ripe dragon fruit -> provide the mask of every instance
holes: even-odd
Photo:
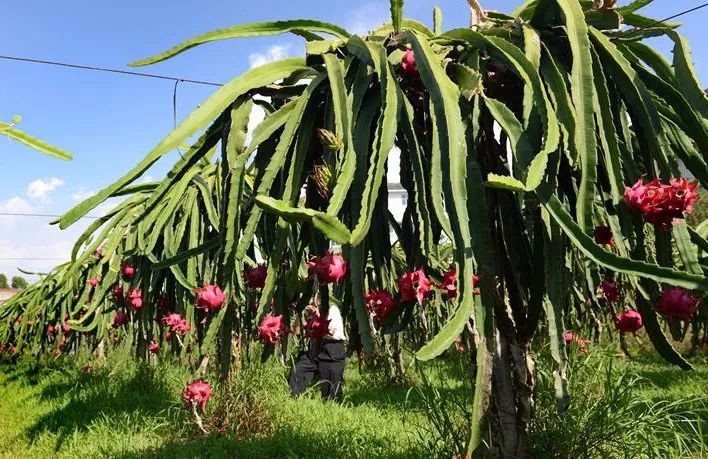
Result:
[[[170,310],[171,306],[171,302],[169,298],[163,296],[163,297],[158,298],[157,303],[158,309],[161,311],[166,311]]]
[[[668,185],[662,184],[660,179],[656,179],[644,185],[642,177],[631,187],[626,187],[624,195],[630,209],[643,215],[645,221],[654,224],[660,229],[668,231],[677,220],[682,219],[693,210],[693,205],[699,198],[695,192],[698,182],[688,182],[685,178],[670,179]]]
[[[127,323],[128,317],[126,313],[122,311],[117,311],[114,316],[113,321],[113,326],[114,328],[118,328],[123,326]]]
[[[162,319],[162,323],[168,327],[169,327],[170,331],[176,333],[180,335],[185,335],[190,331],[190,326],[187,321],[184,317],[177,313],[173,313],[166,316]]]
[[[617,285],[613,282],[607,280],[603,280],[600,284],[597,290],[597,296],[611,302],[619,302],[621,299]]]
[[[442,291],[446,293],[448,301],[456,298],[457,294],[457,277],[456,266],[452,265],[443,275],[443,279],[442,283],[438,286]]]
[[[259,337],[259,341],[273,345],[288,332],[284,322],[282,314],[275,316],[269,313],[264,316],[258,329]]]
[[[130,279],[134,277],[136,271],[134,266],[131,265],[124,262],[121,266],[121,272],[122,276],[128,279]]]
[[[117,286],[112,289],[111,293],[114,300],[119,302],[123,300],[124,296],[124,292],[122,288],[119,286]]]
[[[142,291],[139,289],[132,289],[128,291],[127,298],[129,303],[136,311],[141,309],[143,305],[142,295]]]
[[[196,307],[205,311],[210,311],[219,310],[222,306],[226,297],[218,285],[204,284],[203,289],[196,289],[197,298]]]
[[[586,340],[580,337],[579,335],[575,334],[571,331],[564,332],[564,340],[567,346],[568,345],[574,342],[578,345],[579,351],[582,353],[586,353],[587,349],[587,345],[592,342],[590,340]]]
[[[366,294],[365,299],[367,311],[377,320],[380,322],[386,320],[389,314],[395,307],[395,303],[392,294],[385,290],[371,290]]]
[[[326,336],[330,336],[329,328],[330,320],[325,320],[318,314],[310,314],[307,318],[304,328],[305,332],[305,337],[312,339],[320,339]]]
[[[609,226],[598,226],[594,228],[594,238],[595,242],[599,245],[605,245],[614,246],[613,233]]]
[[[419,72],[418,70],[413,50],[407,49],[401,61],[400,67],[404,74],[414,79],[419,79]]]
[[[397,282],[401,296],[401,302],[417,301],[418,303],[422,303],[423,299],[430,290],[432,283],[426,276],[422,268],[417,270],[405,273],[399,277]]]
[[[205,412],[207,403],[212,395],[212,388],[210,384],[201,379],[198,379],[188,383],[181,395],[189,407],[198,406],[202,412]]]
[[[635,333],[642,328],[643,324],[643,320],[641,314],[636,310],[631,310],[629,311],[622,311],[616,319],[616,327],[620,333]]]
[[[687,290],[677,287],[673,287],[663,290],[659,299],[656,305],[656,311],[667,318],[678,320],[689,321],[697,311],[699,298],[693,295]]]
[[[347,269],[347,264],[343,257],[340,255],[329,253],[322,257],[316,257],[308,263],[309,269],[314,273],[321,284],[337,283],[346,275]]]
[[[265,285],[267,274],[267,267],[261,264],[255,267],[247,269],[244,274],[244,276],[249,287],[255,289],[262,289]]]

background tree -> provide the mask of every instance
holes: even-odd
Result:
[[[698,191],[699,199],[694,205],[694,210],[692,214],[688,216],[686,220],[689,225],[696,227],[700,226],[704,222],[708,219],[708,191],[702,189]]]
[[[28,284],[28,282],[23,277],[19,276],[13,276],[11,282],[11,287],[15,289],[19,289],[21,290],[27,288]]]
[[[2,288],[6,289],[10,288],[7,277],[5,274],[0,274],[0,288]]]

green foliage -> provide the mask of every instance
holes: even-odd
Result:
[[[177,45],[172,49],[149,58],[138,60],[129,65],[134,66],[141,66],[150,65],[173,57],[178,54],[196,46],[213,41],[238,38],[277,35],[289,32],[300,34],[304,32],[321,32],[331,34],[341,38],[348,38],[349,34],[343,29],[335,25],[320,21],[308,20],[290,20],[288,21],[280,21],[248,24],[212,31],[193,38]],[[305,35],[310,40],[317,35]]]
[[[71,260],[0,307],[0,343],[16,346],[20,353],[60,350],[47,328],[65,321],[78,332],[95,331],[95,336],[71,334],[66,353],[119,338],[131,338],[138,357],[147,358],[146,342],[157,341],[194,369],[209,356],[219,352],[224,379],[232,359],[232,339],[250,343],[265,312],[283,314],[287,323],[318,293],[324,305],[335,301],[353,327],[349,338],[368,353],[387,352],[389,343],[404,343],[421,361],[440,356],[465,329],[477,336],[473,417],[465,452],[482,456],[495,447],[512,456],[525,456],[526,428],[533,411],[528,375],[534,375],[529,343],[540,328],[551,338],[555,400],[562,413],[568,407],[562,337],[569,319],[611,327],[611,315],[595,291],[605,277],[625,287],[641,311],[651,343],[665,360],[687,369],[691,366],[669,341],[654,306],[661,289],[669,285],[706,291],[705,227],[677,226],[665,233],[642,221],[623,201],[624,188],[641,177],[669,179],[681,163],[707,187],[708,169],[702,153],[708,143],[707,100],[696,77],[686,41],[669,24],[638,30],[654,21],[635,13],[646,1],[625,6],[621,13],[596,11],[592,1],[541,0],[524,3],[512,16],[495,13],[474,28],[441,32],[441,12],[434,11],[434,31],[402,16],[403,1],[392,0],[392,22],[362,37],[321,21],[299,20],[240,25],[203,34],[134,65],[157,63],[194,47],[218,40],[293,32],[308,42],[306,59],[288,59],[252,69],[218,89],[127,173],[55,221],[64,229],[112,196],[125,200],[87,229],[75,245]],[[420,303],[402,301],[382,324],[368,315],[362,295],[370,289],[387,289],[396,295],[396,277],[422,267],[436,285],[450,266],[457,268],[457,295],[449,299],[438,287]],[[307,261],[328,251],[334,241],[348,258],[350,273],[339,285],[318,288],[308,276]],[[201,134],[160,182],[144,186],[133,185],[161,157],[197,134]],[[167,341],[156,304],[163,296],[191,324],[185,337]],[[519,419],[502,424],[490,405],[493,378],[510,378],[505,401],[514,404]],[[195,287],[217,282],[227,294],[225,308],[211,314],[195,308]],[[388,208],[388,177],[396,172],[409,197],[402,221],[395,221]],[[143,290],[144,307],[134,311],[110,294],[115,287]],[[256,290],[245,284],[242,270],[257,263],[267,264],[265,287]],[[644,42],[660,34],[676,43],[671,65]],[[592,236],[595,226],[610,224],[617,247],[597,245]],[[265,121],[249,132],[248,117],[256,104],[265,112]],[[387,170],[387,159],[394,146],[402,152],[399,171]],[[111,327],[114,313],[127,309],[130,321],[124,329]],[[700,314],[689,326],[697,343],[706,326]],[[129,261],[139,273],[132,279],[120,278],[120,266]],[[489,429],[519,429],[500,433],[503,445],[491,443]],[[317,132],[334,133],[327,149],[318,141]],[[285,342],[267,355],[284,356]],[[624,397],[609,380],[608,392]],[[324,41],[318,33],[336,36]]]
[[[93,361],[90,372],[84,370],[87,355],[82,353],[78,359],[36,362],[26,359],[13,366],[0,364],[0,396],[5,402],[0,408],[0,450],[14,457],[69,457],[84,456],[161,457],[188,456],[231,457],[275,457],[289,454],[298,457],[321,457],[335,454],[346,457],[425,457],[458,454],[469,428],[469,358],[460,352],[423,365],[408,386],[390,386],[372,369],[360,374],[351,360],[346,373],[345,404],[321,403],[317,386],[299,400],[292,400],[287,393],[284,369],[275,362],[247,367],[229,383],[216,385],[215,395],[209,402],[204,424],[212,434],[199,436],[188,412],[182,408],[179,392],[192,377],[183,366],[168,359],[143,365],[132,360],[130,346],[119,346],[109,353],[105,362]],[[692,373],[666,367],[650,355],[642,353],[637,362],[620,361],[610,348],[591,351],[588,357],[574,352],[571,357],[572,390],[579,398],[566,417],[558,417],[552,392],[552,364],[548,358],[539,358],[537,414],[532,427],[533,457],[567,457],[571,454],[587,457],[704,457],[708,443],[708,390],[705,357],[696,360],[697,371]]]
[[[19,122],[20,117],[16,115],[12,123],[5,123],[0,120],[0,134],[17,141],[35,150],[62,160],[68,160],[72,159],[72,155],[68,152],[60,148],[45,142],[23,131],[16,128],[15,125]]]
[[[538,416],[532,424],[535,457],[700,457],[708,453],[708,436],[705,431],[708,421],[708,401],[705,384],[687,385],[683,373],[678,370],[669,370],[651,362],[651,358],[642,358],[639,363],[629,364],[618,362],[615,353],[600,349],[592,352],[589,357],[574,362],[570,369],[571,390],[577,400],[571,406],[567,416],[558,415],[551,399],[547,395],[540,396],[537,404]],[[538,380],[540,388],[550,387],[553,383],[545,364],[541,363]],[[702,367],[690,380],[699,382],[706,368]],[[680,391],[669,394],[665,389],[681,387]]]
[[[401,29],[401,24],[403,16],[403,12],[404,0],[390,0],[390,9],[393,28],[394,33],[398,34]]]
[[[19,289],[21,290],[27,288],[28,284],[28,282],[23,277],[19,276],[13,276],[11,280],[11,287],[14,289]],[[5,283],[7,283],[7,281],[5,278]]]
[[[8,289],[10,288],[7,277],[5,274],[0,274],[0,288]]]
[[[704,189],[701,189],[698,191],[699,199],[694,205],[694,210],[692,214],[688,216],[686,220],[688,224],[692,227],[697,227],[707,220],[708,220],[708,191]]]

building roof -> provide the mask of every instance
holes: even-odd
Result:
[[[387,190],[390,192],[402,191],[406,191],[400,183],[390,182],[387,185]]]
[[[0,289],[0,303],[3,303],[8,300],[17,293],[19,292],[19,290],[13,289]]]

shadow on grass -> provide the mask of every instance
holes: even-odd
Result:
[[[354,375],[355,382],[347,385],[345,373],[345,402],[354,406],[369,404],[384,408],[413,409],[424,409],[427,405],[420,393],[421,389],[427,395],[432,394],[433,388],[437,391],[440,397],[459,396],[469,389],[462,382],[467,378],[471,379],[473,375],[467,374],[462,366],[458,355],[446,356],[442,357],[434,363],[429,363],[417,370],[411,368],[408,374],[414,376],[406,384],[397,385],[377,379],[368,380],[366,372]],[[429,376],[427,380],[421,378],[421,369]],[[440,375],[444,375],[444,379],[440,380]],[[350,368],[352,372],[357,371]]]
[[[125,376],[116,376],[109,374],[83,375],[73,382],[62,378],[43,387],[41,394],[42,399],[57,399],[63,396],[68,399],[65,404],[43,416],[26,432],[31,443],[46,431],[57,435],[55,450],[59,450],[68,435],[76,431],[84,432],[98,419],[111,418],[120,414],[130,414],[138,417],[156,415],[172,406],[175,395],[161,377],[148,367],[141,367]]]
[[[693,362],[695,369],[690,371],[684,370],[669,364],[662,360],[656,355],[643,355],[630,361],[631,371],[644,378],[655,387],[663,389],[669,389],[682,386],[699,381],[708,381],[708,373],[699,362]]]
[[[419,386],[400,386],[378,387],[371,385],[369,386],[359,386],[354,390],[346,391],[345,385],[345,403],[355,406],[367,404],[382,408],[412,409],[415,410],[426,408],[426,403],[420,395],[418,389],[426,390]],[[441,388],[437,389],[441,397],[456,395],[465,389],[461,387],[459,388]]]
[[[288,427],[284,427],[271,437],[253,437],[243,440],[238,440],[232,437],[210,436],[196,439],[178,440],[153,448],[137,452],[133,452],[118,456],[122,459],[157,458],[207,457],[211,459],[241,457],[252,459],[267,458],[308,458],[341,457],[423,458],[427,456],[412,447],[405,451],[391,454],[387,449],[391,446],[385,442],[361,444],[362,440],[350,436],[346,438],[329,433],[307,434],[295,431]]]
[[[27,386],[35,386],[39,384],[43,381],[47,374],[54,370],[37,365],[30,366],[18,364],[1,363],[0,366],[0,370],[5,376],[5,381],[9,383],[17,382]]]

